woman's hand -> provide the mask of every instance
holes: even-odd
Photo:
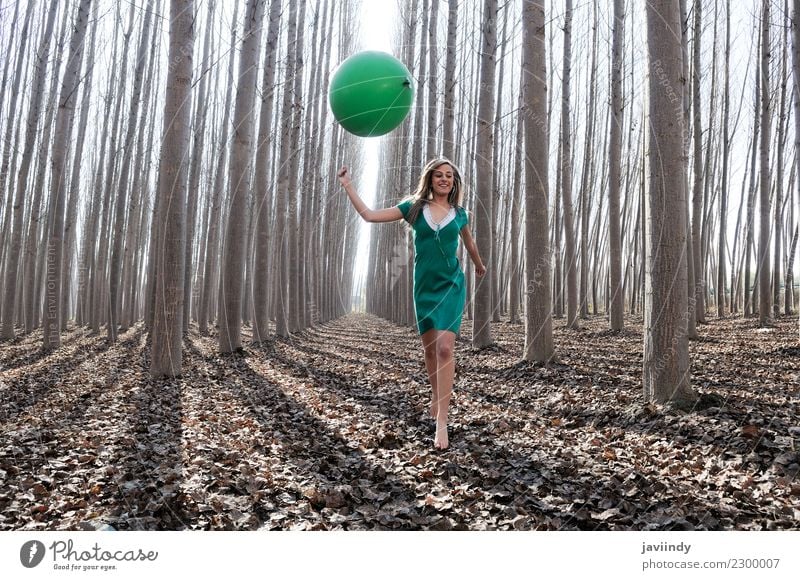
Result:
[[[350,179],[347,166],[342,166],[337,175],[342,186],[345,187],[350,183]]]
[[[486,271],[485,267],[482,263],[475,266],[475,272],[478,277],[481,277],[485,275]]]

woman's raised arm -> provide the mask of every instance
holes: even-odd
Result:
[[[365,221],[375,223],[396,221],[403,218],[402,212],[396,207],[392,207],[375,210],[368,208],[358,195],[350,179],[347,166],[343,166],[337,174],[342,185],[356,210]]]

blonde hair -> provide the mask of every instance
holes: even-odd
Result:
[[[464,193],[464,187],[461,175],[456,165],[451,161],[443,156],[430,160],[424,167],[415,191],[411,194],[411,198],[414,202],[407,216],[407,220],[409,224],[413,224],[416,220],[423,206],[428,200],[428,196],[432,191],[432,180],[434,171],[442,165],[447,164],[453,169],[453,187],[448,196],[448,202],[452,205],[457,208],[461,207]]]

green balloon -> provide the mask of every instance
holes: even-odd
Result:
[[[368,137],[384,135],[400,125],[409,112],[414,96],[410,73],[403,63],[388,53],[377,51],[363,51],[351,56],[341,63],[333,75],[329,89],[329,101],[334,117],[346,131],[361,137]]]

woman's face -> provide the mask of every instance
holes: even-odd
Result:
[[[449,194],[453,187],[454,179],[454,170],[449,164],[445,163],[435,168],[432,173],[431,182],[432,187],[435,194],[445,195]]]

